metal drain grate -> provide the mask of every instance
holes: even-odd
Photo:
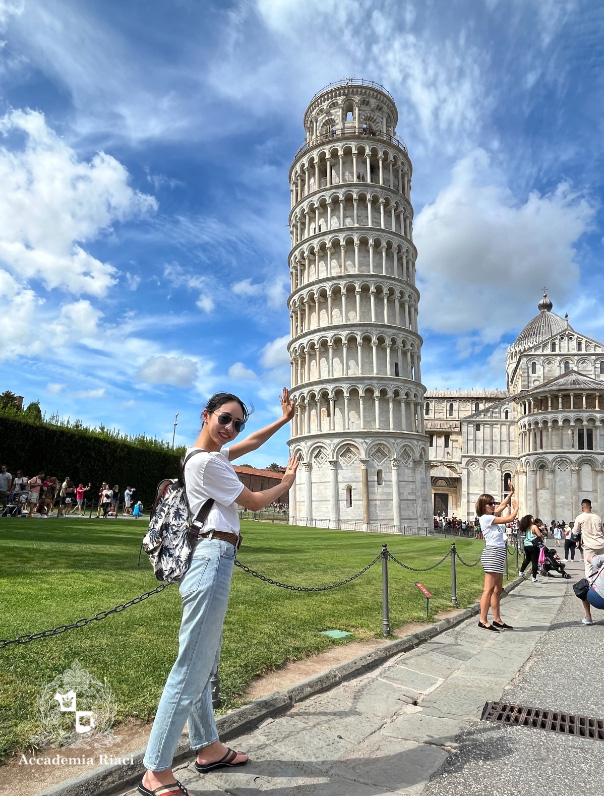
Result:
[[[481,717],[481,721],[492,721],[511,726],[520,726],[539,729],[591,739],[604,741],[604,719],[599,719],[551,710],[546,710],[518,705],[495,702],[486,702]]]

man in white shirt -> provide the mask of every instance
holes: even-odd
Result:
[[[592,512],[590,499],[583,499],[581,505],[582,513],[576,517],[573,529],[575,533],[581,533],[585,566],[585,576],[588,580],[592,572],[591,560],[593,556],[604,555],[604,531],[601,518],[596,514]],[[590,604],[584,601],[585,617],[582,621],[584,625],[593,623],[591,615]]]
[[[6,508],[8,498],[12,481],[12,477],[11,473],[7,472],[7,468],[6,465],[2,465],[0,469],[0,501],[2,504],[2,509]]]

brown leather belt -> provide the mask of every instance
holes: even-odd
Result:
[[[242,540],[242,536],[234,533],[215,530],[211,530],[201,534],[198,534],[198,538],[205,538],[216,539],[230,543],[238,550],[240,548]]]

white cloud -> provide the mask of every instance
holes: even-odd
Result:
[[[100,152],[88,163],[79,160],[75,152],[49,128],[42,113],[30,111],[15,110],[0,118],[0,136],[13,147],[0,146],[0,183],[4,186],[0,196],[0,262],[19,280],[40,280],[48,288],[66,287],[71,294],[86,293],[101,297],[115,282],[116,271],[114,267],[97,259],[84,250],[83,243],[94,239],[115,223],[155,210],[157,206],[154,198],[133,190],[128,183],[128,172],[116,159]]]
[[[19,15],[23,13],[24,7],[24,0],[0,0],[0,27],[4,27],[11,16]]]
[[[543,286],[547,286],[552,296],[561,295],[570,290],[579,279],[575,247],[579,239],[589,228],[595,211],[592,203],[563,183],[550,193],[542,196],[535,192],[520,202],[507,187],[505,179],[491,165],[488,155],[482,150],[477,150],[455,164],[450,185],[441,192],[432,203],[423,208],[415,221],[415,240],[419,253],[417,268],[418,282],[421,291],[420,326],[457,335],[477,329],[483,342],[497,342],[505,331],[521,326],[533,315]]]
[[[258,377],[253,370],[246,368],[242,362],[235,362],[229,369],[228,374],[229,378],[235,381],[247,381],[254,380]]]
[[[65,389],[66,385],[59,383],[49,382],[46,387],[46,391],[52,394],[57,395],[61,393]]]
[[[77,391],[73,393],[73,397],[79,399],[98,399],[104,397],[106,392],[105,388],[98,388],[89,390]]]
[[[165,384],[174,386],[187,387],[192,385],[198,375],[198,363],[188,358],[172,356],[153,356],[140,366],[136,375],[138,379],[151,384]]]
[[[289,354],[287,350],[287,345],[290,339],[289,334],[274,340],[266,344],[261,351],[260,362],[264,368],[276,368],[290,362]]]
[[[253,284],[251,278],[247,278],[233,284],[232,288],[232,292],[236,295],[246,298],[260,296],[266,301],[267,305],[275,309],[281,309],[285,307],[288,292],[285,281],[282,277],[276,276],[274,278],[263,283],[259,283]]]
[[[233,284],[232,289],[234,294],[241,296],[254,296],[259,294],[262,288],[259,284],[253,285],[250,277]]]
[[[196,306],[200,309],[208,314],[212,312],[215,306],[214,302],[211,297],[206,294],[201,294],[196,302]]]
[[[50,334],[54,344],[59,345],[79,342],[82,338],[95,337],[98,333],[98,322],[102,316],[101,312],[93,307],[88,299],[63,305],[56,320],[46,326],[46,333]]]

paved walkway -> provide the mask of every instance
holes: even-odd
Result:
[[[177,776],[197,796],[250,796],[263,791],[275,796],[386,796],[390,794],[424,794],[428,796],[453,796],[457,794],[539,795],[602,794],[604,787],[600,782],[604,761],[604,743],[560,736],[539,730],[513,729],[479,721],[485,701],[501,700],[604,717],[604,707],[600,707],[603,623],[588,627],[580,625],[581,608],[570,587],[570,582],[555,578],[536,584],[527,581],[504,599],[502,614],[517,629],[497,635],[478,629],[476,617],[383,665],[380,669],[299,703],[283,717],[269,720],[253,732],[228,744],[248,752],[252,761],[240,769],[223,769],[201,778],[190,765],[177,767]],[[570,570],[580,578],[580,563]],[[582,685],[585,677],[592,687]],[[134,794],[132,787],[123,793]]]

